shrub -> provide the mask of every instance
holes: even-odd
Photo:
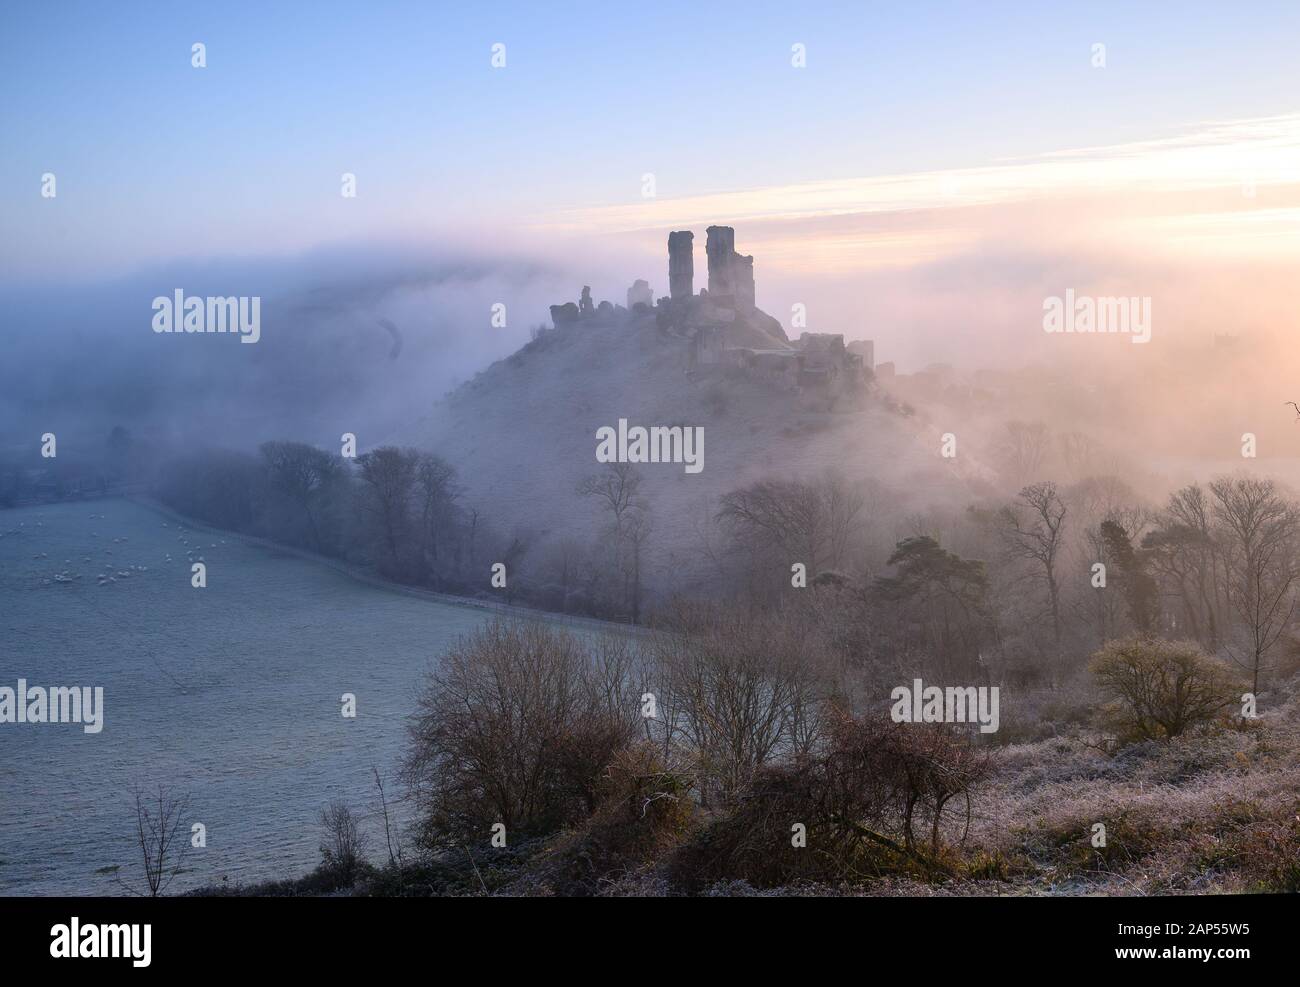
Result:
[[[1247,862],[1245,870],[1254,880],[1252,888],[1257,891],[1292,893],[1300,892],[1300,816],[1293,814],[1290,820],[1263,825],[1240,838],[1241,859]]]
[[[1090,668],[1104,694],[1113,700],[1105,714],[1124,741],[1165,739],[1177,736],[1196,725],[1209,722],[1236,700],[1241,688],[1226,669],[1207,656],[1193,642],[1173,642],[1147,637],[1108,642],[1093,658]]]
[[[798,880],[841,881],[894,872],[914,872],[927,876],[952,873],[941,838],[945,811],[955,801],[969,808],[968,798],[988,773],[991,759],[945,728],[858,719],[837,712],[829,721],[830,738],[825,754],[761,768],[728,812],[677,853],[671,868],[675,882],[692,889],[723,880],[744,880],[757,887],[772,887]],[[796,823],[804,826],[805,845],[797,846],[792,839]]]
[[[617,752],[630,745],[640,724],[637,656],[625,638],[602,638],[591,656],[573,636],[543,624],[498,621],[457,642],[446,654],[418,700],[404,772],[419,811],[417,838],[427,849],[485,840],[493,824],[503,823],[509,836],[534,836],[553,832],[588,816],[598,805],[600,777]]]
[[[1217,813],[1207,828],[1206,839],[1198,862],[1200,866],[1218,872],[1237,873],[1244,889],[1255,892],[1300,892],[1300,802],[1283,800],[1274,805],[1264,806],[1255,802],[1234,800],[1217,807]]]
[[[705,805],[725,804],[743,789],[758,768],[771,762],[808,753],[816,744],[821,724],[821,696],[826,690],[818,669],[818,658],[807,637],[789,622],[770,615],[750,615],[737,610],[679,602],[666,616],[652,644],[658,679],[662,683],[661,722],[669,741],[697,758],[701,797]]]
[[[1068,841],[1063,848],[1065,853],[1057,871],[1061,876],[1094,873],[1122,873],[1135,864],[1157,853],[1166,852],[1179,835],[1158,812],[1146,807],[1124,807],[1116,809],[1097,819],[1076,819],[1065,832]],[[1106,828],[1105,847],[1092,846],[1092,824],[1102,822]]]
[[[685,773],[666,764],[658,746],[644,742],[617,753],[602,775],[600,790],[601,801],[595,813],[579,829],[563,840],[539,876],[549,892],[567,895],[590,895],[640,872],[648,872],[695,828],[698,810],[692,795],[693,780]]]
[[[990,851],[977,850],[967,859],[962,868],[962,874],[967,880],[1009,882],[1016,878],[1032,875],[1037,871],[1029,859],[1021,855],[1008,854],[999,850]]]
[[[321,812],[322,837],[320,848],[322,859],[321,872],[334,881],[336,886],[350,887],[354,884],[363,861],[361,856],[365,843],[356,819],[348,806],[340,802],[333,802]]]

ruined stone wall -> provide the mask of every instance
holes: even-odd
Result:
[[[654,301],[652,291],[648,282],[643,279],[637,279],[627,291],[627,306],[628,310],[634,310],[636,305],[643,304],[649,307],[653,307]]]
[[[753,256],[733,254],[732,263],[732,271],[733,291],[737,310],[746,311],[755,308],[755,288],[753,268]]]

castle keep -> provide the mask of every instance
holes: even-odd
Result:
[[[843,334],[805,332],[792,342],[779,321],[755,306],[754,257],[736,252],[734,227],[709,226],[706,231],[707,287],[694,291],[694,232],[687,230],[671,232],[668,237],[668,295],[652,303],[653,294],[647,281],[639,279],[627,290],[627,308],[604,301],[594,306],[589,287],[584,286],[581,300],[549,307],[554,327],[580,324],[607,325],[654,315],[654,324],[662,335],[686,341],[688,374],[740,372],[788,390],[814,389],[835,393],[860,389],[869,378],[874,354],[871,341],[856,341],[846,346]]]

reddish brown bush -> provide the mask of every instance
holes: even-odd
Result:
[[[857,720],[841,713],[831,718],[829,747],[823,755],[802,757],[786,765],[762,767],[728,812],[677,853],[671,868],[674,881],[695,889],[723,879],[743,879],[757,886],[776,886],[800,879],[828,881],[850,880],[900,870],[932,875],[949,871],[943,859],[943,825],[955,800],[968,812],[970,795],[989,772],[989,756],[971,747],[966,740],[944,729],[876,720]],[[807,844],[795,846],[795,826],[803,826]]]
[[[590,895],[624,877],[653,867],[673,850],[697,827],[698,808],[692,794],[693,780],[680,770],[669,768],[655,744],[643,743],[618,752],[603,773],[600,786],[600,804],[594,814],[556,848],[541,876],[551,893],[567,895]]]

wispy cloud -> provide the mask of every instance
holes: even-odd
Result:
[[[1256,251],[1295,250],[1300,199],[1300,118],[1300,114],[1200,124],[1176,135],[1115,145],[1062,150],[975,167],[814,182],[560,210],[537,217],[533,227],[559,233],[660,238],[668,228],[697,228],[717,222],[743,226],[745,250],[762,251],[764,258],[795,269],[841,270],[923,262],[960,251],[981,240],[1036,242],[1053,247],[1086,239],[1095,244],[1113,240],[1146,250],[1214,249]]]

